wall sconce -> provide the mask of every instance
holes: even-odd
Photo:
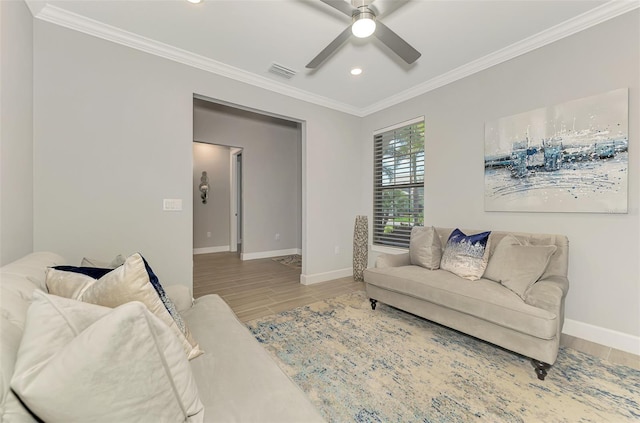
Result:
[[[199,188],[201,194],[202,204],[206,204],[208,199],[209,185],[209,181],[206,170],[202,172],[201,181]]]

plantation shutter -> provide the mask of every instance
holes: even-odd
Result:
[[[424,219],[424,119],[420,118],[374,133],[374,180],[373,221],[373,244],[385,246],[408,248],[412,226],[423,225]]]

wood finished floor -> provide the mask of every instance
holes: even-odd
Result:
[[[237,253],[225,252],[217,253],[194,255],[194,298],[209,294],[218,294],[227,302],[239,319],[243,322],[292,309],[325,299],[364,289],[363,283],[354,281],[352,277],[348,277],[310,285],[300,285],[300,269],[287,266],[274,261],[270,258],[242,261]]]
[[[237,253],[221,253],[194,255],[194,298],[209,294],[218,294],[226,301],[241,321],[245,322],[305,305],[325,299],[364,289],[363,283],[354,281],[352,277],[343,278],[311,285],[300,285],[300,269],[292,268],[276,262],[269,258],[263,259],[242,261]],[[628,366],[640,370],[640,356],[563,334],[561,340],[561,345],[575,349],[614,363]]]

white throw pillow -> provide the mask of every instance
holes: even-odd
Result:
[[[111,309],[51,295],[36,290],[30,306],[11,384],[12,389],[35,415],[47,422],[82,422],[171,421],[199,422],[203,420],[203,408],[189,363],[175,335],[141,303],[133,302]]]
[[[529,288],[539,279],[546,269],[551,257],[558,247],[554,245],[528,245],[528,243],[521,243],[515,236],[508,234],[498,243],[489,261],[483,277],[500,283],[511,290],[524,299]]]
[[[442,255],[442,248],[440,239],[433,226],[429,227],[414,226],[411,231],[410,246],[409,251],[411,264],[420,266],[432,270],[439,269]]]
[[[172,301],[168,297],[160,283],[148,264],[138,252],[127,258],[122,266],[115,269],[74,268],[65,265],[67,277],[66,282],[62,276],[49,270],[52,274],[52,284],[49,283],[49,273],[47,276],[49,293],[108,307],[116,307],[131,301],[139,301],[146,305],[148,309],[158,317],[173,330],[180,340],[189,359],[198,357],[202,352]],[[92,272],[104,270],[98,280],[93,283],[77,276],[77,271],[82,273],[88,270]],[[78,297],[64,294],[79,293]],[[86,284],[74,289],[76,285],[82,283]]]

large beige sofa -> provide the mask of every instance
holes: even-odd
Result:
[[[166,291],[173,300],[204,353],[188,362],[196,382],[200,400],[204,406],[204,412],[199,412],[196,418],[188,418],[180,421],[234,422],[320,422],[324,420],[305,395],[281,370],[238,319],[224,301],[218,295],[210,295],[196,299],[193,304],[186,289],[174,289],[169,286]],[[34,292],[45,286],[45,271],[48,266],[68,264],[61,256],[51,253],[34,253],[2,267],[0,271],[0,301],[1,309],[0,332],[1,359],[0,392],[0,422],[32,422],[36,420],[20,402],[10,387],[28,310]],[[138,422],[156,421],[171,421],[163,418],[157,419],[141,414],[134,419]],[[115,410],[123,404],[110,404]],[[53,400],[59,392],[50,392]],[[137,367],[132,362],[132,372]]]
[[[380,302],[422,317],[531,358],[539,379],[543,380],[549,367],[556,362],[564,319],[564,302],[569,286],[567,275],[568,263],[568,241],[565,236],[544,234],[512,233],[516,237],[533,245],[553,244],[557,247],[550,259],[544,272],[522,298],[498,282],[484,278],[473,281],[468,280],[442,269],[432,270],[411,264],[410,252],[402,254],[383,254],[376,259],[375,268],[366,269],[364,273],[365,286],[373,308]],[[490,236],[490,250],[492,255],[498,243],[509,233],[493,231]],[[444,247],[453,229],[449,228],[434,228]],[[478,231],[465,231],[465,233],[473,233]]]

